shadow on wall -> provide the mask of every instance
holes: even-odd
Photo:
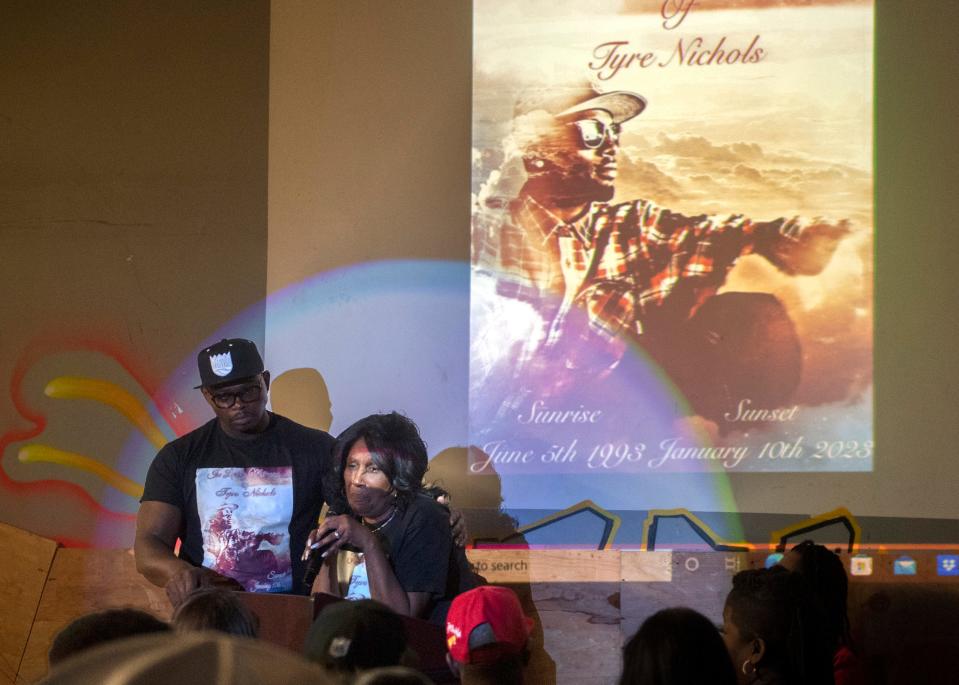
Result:
[[[270,390],[271,406],[273,411],[302,425],[328,432],[333,422],[332,403],[328,387],[322,375],[314,368],[295,368],[282,373],[272,381]]]
[[[477,458],[475,447],[449,447],[432,458],[426,477],[430,482],[440,486],[452,494],[452,505],[462,511],[467,521],[471,539],[494,540],[508,542],[508,544],[525,546],[525,540],[520,536],[516,537],[517,521],[502,510],[501,478],[494,469],[490,460]],[[470,464],[485,463],[484,468],[476,473],[470,468]]]

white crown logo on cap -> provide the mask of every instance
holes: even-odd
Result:
[[[231,373],[233,369],[233,363],[230,351],[228,351],[221,354],[213,355],[210,356],[210,363],[212,371],[219,377],[224,377]]]
[[[347,637],[334,637],[331,641],[328,650],[329,655],[335,658],[343,658],[347,656],[352,640]]]

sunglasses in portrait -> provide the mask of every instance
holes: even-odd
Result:
[[[581,145],[586,149],[595,149],[599,148],[608,140],[610,144],[618,143],[621,130],[620,124],[608,123],[595,119],[581,119],[568,124],[576,128],[580,139]]]
[[[258,384],[245,387],[236,392],[210,392],[211,401],[218,407],[224,409],[232,407],[238,399],[244,403],[254,402],[260,400],[262,393],[262,387]]]

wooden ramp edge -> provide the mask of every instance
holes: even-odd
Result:
[[[0,604],[3,608],[3,615],[0,621],[0,685],[11,685],[17,681],[17,674],[23,658],[45,584],[56,554],[59,543],[0,522],[0,556],[4,561],[0,566]]]

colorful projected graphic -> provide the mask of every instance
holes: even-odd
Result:
[[[491,543],[600,546],[639,540],[643,515],[622,523],[612,510],[681,506],[697,511],[734,512],[724,473],[672,475],[667,482],[631,483],[609,471],[584,480],[570,473],[505,473],[469,444],[467,424],[469,273],[468,264],[424,261],[375,263],[320,275],[271,295],[266,302],[266,338],[263,348],[266,365],[272,372],[271,407],[298,421],[337,433],[363,414],[398,409],[417,420],[430,449],[431,463],[427,477],[441,482],[470,517],[472,534]],[[6,430],[0,443],[4,455],[0,480],[5,497],[22,498],[23,519],[8,522],[32,530],[37,509],[45,512],[43,533],[72,545],[119,547],[131,545],[135,513],[147,467],[161,444],[213,418],[197,390],[196,361],[192,354],[162,383],[145,384],[121,351],[93,343],[63,341],[36,346],[21,362],[9,389],[21,415],[34,426],[28,430]],[[226,336],[257,337],[264,305],[259,302],[195,343],[197,348]],[[722,533],[732,539],[740,534],[733,516],[720,522]],[[621,457],[611,454],[598,457],[610,464]]]
[[[872,467],[872,2],[672,1],[513,3],[479,0],[474,5],[473,198],[470,359],[470,443],[477,447],[470,468],[496,467],[499,473],[609,475],[751,471],[869,471]],[[612,490],[636,485],[628,478]]]

